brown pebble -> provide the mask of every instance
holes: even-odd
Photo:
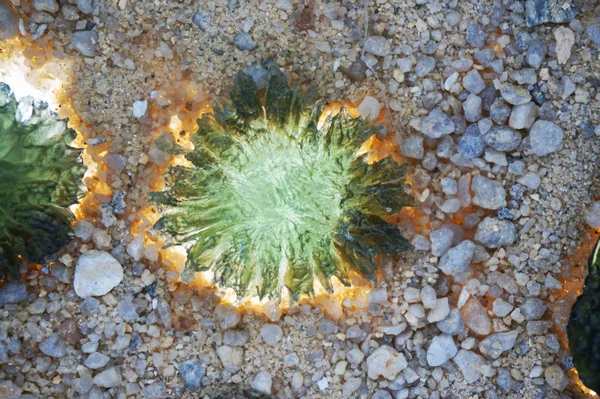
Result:
[[[306,7],[299,13],[296,19],[296,26],[301,30],[309,30],[314,28],[315,22],[315,16],[312,7]]]
[[[60,325],[59,330],[60,335],[67,341],[72,345],[78,345],[83,336],[78,326],[76,321],[73,319],[67,319]]]
[[[367,65],[360,59],[358,59],[351,64],[348,68],[344,67],[340,67],[340,71],[351,80],[355,82],[360,82],[366,78]]]

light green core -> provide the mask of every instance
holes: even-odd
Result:
[[[254,242],[265,249],[269,248],[274,249],[282,245],[294,245],[309,241],[311,246],[330,238],[338,223],[341,212],[340,206],[349,177],[345,172],[347,165],[337,164],[331,156],[316,145],[301,144],[282,134],[261,134],[244,143],[235,164],[224,167],[225,180],[234,194],[235,202],[229,206],[237,209],[239,217],[236,222],[236,228],[248,232]],[[295,248],[305,253],[312,253],[311,248]],[[280,248],[286,252],[291,248]]]

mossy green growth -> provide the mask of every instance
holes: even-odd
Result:
[[[585,280],[583,291],[572,308],[567,328],[569,348],[573,357],[573,364],[577,371],[582,382],[589,388],[600,393],[600,239],[596,244],[592,255],[589,260],[588,274]]]
[[[8,277],[18,277],[20,264],[27,263],[41,263],[45,256],[53,254],[66,244],[70,238],[73,216],[68,207],[76,202],[80,191],[80,183],[85,171],[80,155],[81,150],[69,146],[77,134],[72,129],[68,129],[65,121],[58,119],[57,115],[50,111],[47,104],[26,97],[18,103],[7,84],[0,83],[0,277],[4,279]]]
[[[283,287],[287,287],[293,296],[312,293],[315,279],[330,290],[332,275],[346,283],[351,268],[370,280],[376,282],[376,256],[381,253],[392,254],[409,249],[411,245],[401,236],[399,228],[386,222],[382,217],[396,214],[411,201],[404,188],[405,169],[389,157],[370,165],[364,156],[357,155],[357,151],[368,138],[377,132],[377,128],[360,119],[352,119],[344,110],[329,120],[322,130],[317,125],[323,109],[317,104],[310,105],[300,92],[289,87],[287,78],[274,67],[262,102],[252,77],[238,72],[229,99],[215,102],[213,114],[206,114],[200,119],[198,132],[191,137],[195,150],[184,154],[194,167],[173,166],[166,174],[166,191],[152,194],[162,214],[155,227],[170,236],[169,244],[188,244],[188,254],[185,277],[189,279],[197,271],[211,270],[220,286],[233,287],[241,297],[258,295],[279,298]],[[161,147],[176,153],[180,148],[164,142]]]

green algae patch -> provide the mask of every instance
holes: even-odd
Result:
[[[74,218],[68,207],[76,202],[81,191],[80,185],[85,169],[80,156],[81,150],[69,146],[77,134],[67,127],[67,123],[51,111],[46,103],[27,97],[18,102],[6,84],[0,82],[0,278],[18,277],[20,264],[27,263],[41,263],[45,256],[52,255],[68,242],[72,233],[71,224]]]
[[[323,110],[319,104],[310,104],[298,90],[290,88],[286,77],[274,67],[266,91],[262,96],[251,77],[241,72],[237,74],[229,98],[214,101],[214,113],[201,116],[198,132],[190,137],[195,149],[184,154],[193,167],[173,166],[165,173],[166,191],[152,193],[151,199],[158,205],[161,216],[154,228],[168,236],[167,245],[184,244],[189,251],[183,278],[189,281],[197,271],[212,271],[219,286],[233,288],[240,297],[253,296],[279,298],[285,286],[295,299],[301,294],[312,294],[315,279],[330,290],[333,275],[346,285],[351,268],[374,283],[377,279],[377,254],[397,254],[411,247],[397,226],[386,223],[384,216],[398,214],[401,208],[412,203],[404,187],[405,169],[389,157],[372,164],[367,163],[367,154],[359,155],[358,150],[378,129],[360,118],[352,119],[344,110],[320,127],[318,123]],[[183,152],[182,148],[166,143],[158,143],[173,154]]]

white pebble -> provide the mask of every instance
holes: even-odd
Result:
[[[143,117],[146,113],[148,105],[148,101],[146,100],[138,100],[140,101],[135,101],[133,104],[133,116],[137,118],[139,118]]]

